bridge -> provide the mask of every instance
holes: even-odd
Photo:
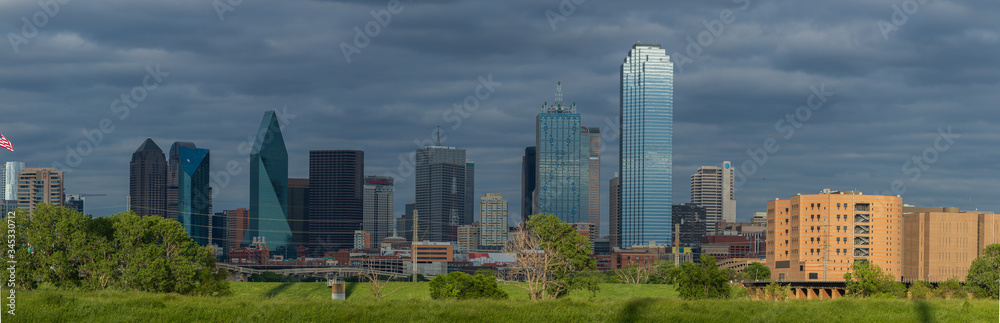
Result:
[[[776,282],[788,288],[791,292],[790,299],[837,299],[845,296],[846,290],[846,283],[843,281],[778,281]],[[776,281],[763,281],[761,282],[754,282],[744,283],[746,288],[761,291],[769,284]]]
[[[229,271],[230,275],[230,281],[236,281],[253,274],[262,274],[265,272],[273,272],[280,275],[302,277],[324,277],[328,279],[358,275],[364,272],[371,272],[366,268],[337,266],[305,267],[298,267],[283,265],[262,265],[242,266],[226,263],[217,263],[216,267],[220,269],[225,269]],[[402,276],[407,276],[409,274],[379,270],[374,270],[378,275],[387,276],[391,278]]]

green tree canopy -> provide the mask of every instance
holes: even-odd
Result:
[[[1000,298],[1000,244],[992,244],[987,246],[984,251],[984,255],[974,260],[971,265],[966,278],[966,285],[971,288],[977,297],[988,297],[996,299]]]
[[[742,271],[749,280],[760,281],[766,281],[770,279],[771,275],[770,269],[765,265],[759,262],[753,262],[746,267]]]
[[[78,287],[90,290],[109,288],[155,292],[206,295],[222,295],[230,293],[225,270],[216,271],[214,258],[209,248],[196,245],[186,233],[179,222],[156,216],[139,217],[130,211],[96,219],[68,209],[47,204],[38,204],[31,217],[20,217],[17,257],[22,269],[18,271],[18,284],[28,290],[43,282],[66,288]]]
[[[578,273],[590,271],[596,269],[596,259],[591,257],[591,243],[587,238],[579,234],[571,224],[564,222],[554,215],[550,214],[538,214],[531,217],[527,223],[527,228],[539,238],[539,247],[546,252],[552,252],[566,261],[558,262],[548,269],[549,273],[554,279],[552,284],[546,288],[549,295],[560,297],[575,289],[581,289],[596,290],[596,284],[590,286],[594,280],[586,279],[575,279]]]
[[[496,281],[495,277],[489,277],[482,275],[478,275],[472,276],[460,271],[456,271],[445,275],[440,275],[431,280],[430,284],[430,294],[433,299],[508,299],[508,294],[499,287]]]
[[[891,274],[884,273],[879,266],[866,261],[856,261],[852,264],[850,272],[844,274],[848,295],[859,297],[901,297],[905,296],[905,287],[902,283],[896,282]]]
[[[679,292],[682,298],[687,299],[722,298],[728,298],[730,295],[730,287],[728,283],[728,275],[727,271],[719,268],[713,256],[705,254],[700,255],[700,263],[686,262],[681,265],[676,277]]]

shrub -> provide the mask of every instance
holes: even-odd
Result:
[[[728,273],[725,269],[720,269],[711,255],[701,255],[699,264],[688,262],[682,264],[678,273],[677,280],[678,290],[682,298],[687,299],[722,298],[728,298],[730,296],[730,287],[728,281]]]
[[[481,275],[472,276],[462,272],[453,272],[446,275],[440,275],[431,280],[430,285],[430,295],[434,299],[508,299],[508,294],[499,287],[494,277],[488,277]]]
[[[953,276],[944,282],[939,283],[935,293],[937,297],[946,298],[950,298],[963,299],[967,298],[968,294],[968,290]]]
[[[922,281],[916,281],[911,284],[909,290],[910,298],[916,300],[927,299],[933,296],[931,293],[932,291],[932,285],[926,282]]]
[[[1000,281],[1000,244],[993,244],[986,246],[984,251],[984,255],[974,260],[969,269],[966,279],[966,285],[974,292],[977,297],[989,297],[995,299],[1000,298],[1000,285],[996,282]]]
[[[848,295],[865,298],[870,297],[882,298],[905,297],[906,291],[905,285],[899,282],[896,282],[891,274],[883,273],[880,267],[865,261],[855,261],[851,268],[851,272],[844,274]]]

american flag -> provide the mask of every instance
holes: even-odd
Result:
[[[1,134],[0,135],[0,148],[4,148],[12,152],[13,152],[13,150],[11,142]]]

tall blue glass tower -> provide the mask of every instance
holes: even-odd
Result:
[[[537,174],[534,213],[549,213],[568,223],[581,223],[589,221],[589,177],[590,141],[589,128],[582,126],[581,115],[577,113],[575,104],[567,106],[562,103],[561,83],[557,84],[556,99],[553,105],[543,105],[541,113],[536,118],[536,160]]]
[[[672,203],[672,128],[673,96],[673,65],[660,44],[637,42],[631,49],[620,68],[620,122],[621,128],[619,156],[620,183],[621,187],[622,246],[627,248],[635,244],[645,244],[651,241],[659,245],[669,245],[672,241],[671,213]]]
[[[278,120],[273,110],[265,113],[258,131],[250,157],[250,202],[249,227],[240,245],[249,245],[257,238],[263,238],[269,250],[271,255],[281,255],[287,259],[296,257],[296,248],[291,230],[287,220],[288,210],[288,158],[286,149]]]
[[[171,146],[172,175],[176,176],[176,191],[177,219],[191,238],[199,245],[204,246],[209,244],[209,222],[211,209],[209,176],[210,164],[210,157],[209,150],[196,148],[193,143],[185,142],[176,142]]]

